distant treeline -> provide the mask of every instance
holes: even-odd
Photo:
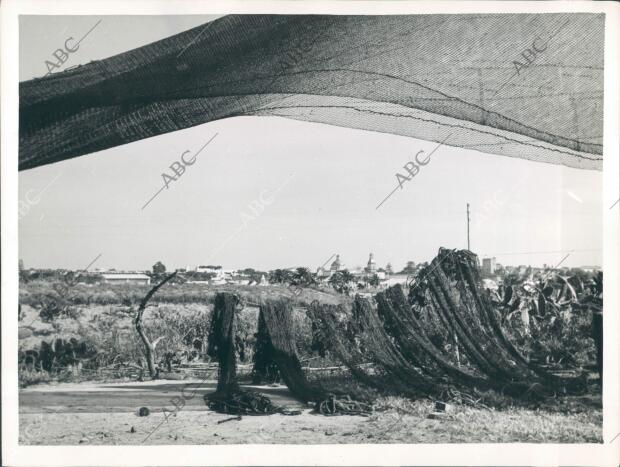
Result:
[[[101,273],[50,269],[31,269],[29,270],[21,270],[19,278],[21,283],[26,283],[34,281],[55,282],[63,281],[68,282],[88,284],[96,284],[105,282]],[[208,281],[217,276],[213,273],[192,271],[183,271],[171,282],[176,283],[182,283],[188,281]],[[153,283],[166,277],[166,273],[154,273],[148,271],[139,273],[149,275]],[[116,271],[108,271],[113,274]]]
[[[20,304],[41,308],[54,301],[59,307],[65,306],[114,305],[131,306],[138,305],[152,287],[152,285],[131,283],[119,284],[109,284],[100,282],[93,284],[78,283],[74,285],[67,285],[63,282],[39,281],[26,282],[20,286],[19,297]],[[171,284],[161,289],[151,301],[155,303],[171,303],[175,304],[192,303],[205,303],[212,299],[214,292],[209,290],[208,286],[200,284]]]

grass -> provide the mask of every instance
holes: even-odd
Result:
[[[21,368],[18,372],[19,388],[37,384],[47,383],[51,382],[53,378],[47,371],[43,371],[34,369],[25,368]]]
[[[369,421],[376,430],[378,434],[368,433],[371,438],[378,438],[377,443],[386,436],[382,431],[389,430],[391,442],[413,442],[406,439],[414,439],[419,442],[443,443],[500,442],[505,443],[516,442],[539,443],[602,443],[602,407],[594,408],[589,404],[583,404],[576,398],[566,398],[550,401],[547,408],[534,409],[514,406],[499,410],[492,408],[478,408],[460,404],[453,404],[444,418],[438,420],[426,418],[434,411],[434,402],[430,400],[413,401],[398,397],[390,397],[377,400],[376,412]],[[548,410],[552,403],[556,405],[555,410]],[[560,406],[571,407],[571,410],[562,410]]]
[[[133,319],[137,303],[151,287],[134,284],[102,284],[90,286],[76,285],[68,312],[46,322],[39,317],[36,298],[54,293],[51,283],[41,281],[20,284],[20,301],[21,305],[19,351],[39,350],[43,340],[51,345],[57,339],[77,339],[96,351],[97,360],[89,363],[85,370],[92,370],[121,360],[137,363],[142,359],[142,346],[134,329]],[[279,284],[267,287],[234,285],[212,286],[204,284],[168,284],[150,300],[145,317],[145,324],[149,335],[163,337],[157,348],[157,358],[161,357],[166,351],[193,350],[192,340],[204,341],[208,326],[213,299],[216,293],[226,291],[239,294],[247,307],[239,314],[237,329],[239,341],[243,344],[244,353],[238,356],[245,362],[251,362],[255,338],[258,311],[256,305],[270,299],[290,299],[294,306],[301,307],[317,300],[323,303],[336,304],[346,302],[349,298],[337,294],[332,290],[319,290],[312,288],[297,289]],[[296,308],[295,320],[297,341],[303,358],[310,352],[311,338],[310,325],[303,312]],[[45,377],[25,374],[22,380],[23,385],[35,384],[39,381],[46,381]]]
[[[152,297],[150,304],[164,303],[179,304],[201,304],[212,303],[217,292],[233,292],[239,294],[246,302],[259,303],[266,299],[288,298],[299,304],[308,304],[315,300],[319,300],[323,303],[336,304],[343,303],[351,299],[335,292],[332,288],[325,286],[318,288],[307,288],[299,289],[300,293],[296,294],[296,288],[285,285],[277,284],[266,286],[232,285],[217,285],[186,283],[181,284],[167,284]],[[91,285],[79,284],[71,288],[66,298],[71,305],[78,306],[107,305],[137,305],[154,285],[128,284],[110,284],[102,283]],[[38,280],[25,283],[20,282],[20,304],[25,305],[38,305],[41,299],[47,297],[59,297],[54,288],[58,283]]]

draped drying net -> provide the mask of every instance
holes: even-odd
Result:
[[[409,136],[489,153],[587,169],[602,169],[603,116],[603,57],[604,15],[583,13],[546,14],[392,15],[379,16],[295,15],[231,15],[137,49],[64,72],[20,83],[19,170],[64,160],[219,119],[245,115],[270,115]]]
[[[374,388],[376,394],[397,394],[415,398],[440,396],[452,390],[477,392],[492,390],[515,397],[532,399],[562,393],[582,393],[586,388],[584,374],[570,377],[555,375],[524,357],[503,331],[499,316],[482,284],[476,255],[466,250],[441,249],[436,258],[416,275],[408,285],[408,292],[399,284],[376,294],[372,299],[357,296],[351,308],[314,302],[307,308],[307,318],[311,321],[314,337],[334,359],[344,365],[341,372],[348,374],[349,384],[336,384],[328,378],[308,379],[297,355],[292,306],[288,300],[266,300],[260,306],[254,375],[264,375],[267,368],[275,367],[292,394],[301,401],[314,403],[317,410],[328,415],[341,413],[366,414],[370,411],[368,392],[360,391],[360,386]],[[219,293],[216,298],[212,328],[209,338],[209,354],[218,357],[220,368],[217,392],[205,397],[211,408],[231,413],[274,413],[283,409],[273,406],[266,396],[241,390],[236,381],[234,347],[235,311],[238,300],[232,293]]]
[[[257,338],[257,355],[253,372],[253,378],[262,378],[267,368],[275,367],[295,398],[301,401],[314,403],[317,411],[326,415],[352,414],[365,415],[371,411],[368,403],[352,400],[348,392],[332,388],[328,390],[318,382],[310,382],[303,371],[297,354],[292,321],[292,308],[289,301],[275,300],[268,300],[260,306],[259,319],[259,332]],[[240,387],[236,373],[236,360],[234,343],[236,326],[236,313],[240,300],[237,295],[229,292],[223,292],[216,295],[212,320],[208,340],[208,355],[217,359],[219,367],[217,390],[204,396],[205,403],[213,410],[224,413],[240,415],[264,415],[276,413],[287,415],[298,415],[300,411],[274,405],[269,398],[260,392],[247,390]]]
[[[585,386],[582,377],[559,377],[528,361],[506,336],[499,322],[499,318],[482,286],[476,255],[466,250],[442,250],[427,268],[421,271],[411,285],[408,297],[400,284],[375,295],[376,307],[368,299],[357,297],[347,323],[343,325],[335,306],[316,304],[311,307],[311,319],[320,324],[324,338],[331,349],[358,380],[382,390],[414,396],[440,394],[450,387],[485,391],[491,389],[517,397],[552,395],[558,392],[582,392]],[[363,362],[372,362],[372,367],[362,367]]]

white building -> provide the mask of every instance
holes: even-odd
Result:
[[[139,273],[113,273],[110,272],[101,274],[101,276],[103,279],[104,283],[127,283],[150,284],[150,277],[147,275]]]
[[[224,280],[226,275],[225,272],[221,266],[213,266],[209,265],[209,266],[200,265],[195,268],[195,271],[201,273],[207,273],[215,275],[214,280]]]
[[[405,285],[407,284],[409,276],[406,274],[394,274],[389,276],[386,280],[382,280],[380,283],[380,287],[387,288],[398,284]]]
[[[482,261],[482,273],[485,275],[490,276],[494,274],[496,269],[496,260],[495,256],[490,258],[483,258]]]
[[[603,269],[599,266],[583,266],[579,269],[582,269],[583,271],[591,273],[600,271]]]
[[[217,273],[220,271],[224,272],[223,271],[221,266],[208,266],[200,265],[195,268],[195,271],[201,273]]]

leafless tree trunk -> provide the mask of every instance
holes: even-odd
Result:
[[[146,306],[151,297],[156,293],[158,289],[175,276],[176,271],[168,276],[158,284],[153,287],[146,295],[141,302],[134,322],[137,331],[144,345],[146,358],[149,372],[152,379],[156,379],[158,376],[158,372],[155,365],[154,358],[154,354],[155,346],[160,339],[156,339],[155,343],[151,343],[144,330],[143,321],[143,317]]]

